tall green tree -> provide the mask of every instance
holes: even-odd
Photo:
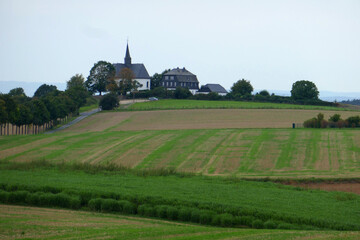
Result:
[[[94,93],[99,92],[100,95],[107,90],[106,88],[110,81],[114,79],[115,78],[115,74],[116,72],[114,67],[111,63],[104,61],[99,61],[94,65],[90,71],[90,74],[87,79],[85,83],[86,86],[91,93]]]
[[[238,80],[236,83],[235,82],[231,88],[231,91],[233,95],[237,95],[241,96],[250,95],[252,93],[253,89],[252,85],[249,83],[251,82],[244,79],[240,79],[242,80]]]
[[[291,96],[292,98],[296,100],[318,100],[319,92],[316,86],[313,82],[305,80],[299,80],[301,81],[297,81],[292,85]]]
[[[65,92],[72,100],[74,102],[75,102],[78,108],[85,105],[86,101],[86,100],[90,95],[85,86],[85,81],[84,77],[80,74],[77,74],[71,78],[67,83],[67,88]]]
[[[5,99],[4,100],[3,95],[0,95],[0,135],[3,135],[3,126],[7,123],[8,119],[8,115],[7,115]]]
[[[150,89],[152,90],[158,87],[160,87],[160,85],[162,78],[163,74],[164,74],[170,71],[170,69],[166,70],[165,70],[160,74],[156,73],[150,78],[151,82]]]
[[[26,96],[26,95],[23,88],[19,87],[17,88],[11,89],[8,94],[11,96]]]
[[[52,85],[42,84],[44,85],[42,85],[35,91],[34,96],[34,97],[38,97],[39,98],[44,97],[50,95],[50,94],[55,95],[58,91],[56,86]]]

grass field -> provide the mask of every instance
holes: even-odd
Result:
[[[345,129],[207,129],[205,130],[172,130],[150,131],[113,131],[74,133],[62,133],[49,135],[11,136],[0,138],[0,163],[45,160],[52,162],[85,163],[106,165],[111,163],[120,166],[137,169],[152,169],[167,168],[182,172],[200,173],[207,175],[233,175],[241,177],[360,177],[360,130]]]
[[[269,182],[261,182],[243,181],[212,177],[190,176],[186,177],[178,176],[139,176],[129,173],[99,172],[95,174],[79,171],[42,168],[30,170],[25,169],[13,170],[2,169],[0,183],[2,188],[12,190],[14,185],[21,189],[36,191],[36,189],[48,189],[52,191],[61,191],[76,195],[80,193],[87,194],[98,194],[107,198],[125,199],[140,204],[147,204],[195,207],[199,209],[210,209],[222,214],[227,208],[231,209],[232,214],[249,215],[258,217],[265,221],[269,219],[279,220],[294,224],[302,224],[321,227],[343,225],[353,225],[360,230],[360,217],[359,212],[360,196],[354,194],[313,190],[301,190],[297,188]]]
[[[202,226],[142,218],[109,214],[96,214],[85,212],[54,209],[0,205],[0,239],[7,239],[105,239],[179,239],[245,239],[249,240],[270,239],[296,239],[300,240],[305,239],[346,239],[348,240],[360,238],[360,232],[354,232],[318,231],[272,230],[265,230],[222,228]]]
[[[291,109],[314,110],[347,110],[349,109],[334,107],[323,106],[303,105],[288,104],[276,103],[253,102],[231,101],[217,101],[195,100],[173,100],[163,100],[146,102],[136,103],[126,108],[127,111],[136,110],[134,111],[151,110],[179,109],[244,109]]]
[[[306,120],[314,117],[318,115],[319,111],[315,110],[274,109],[197,109],[199,110],[192,109],[188,110],[173,110],[151,111],[125,112],[107,112],[99,113],[84,120],[65,131],[72,132],[109,131],[146,130],[165,130],[188,129],[209,129],[232,128],[291,128],[293,123],[302,123]],[[344,119],[350,116],[359,115],[357,112],[345,111],[321,111],[327,119],[336,113],[340,114]]]

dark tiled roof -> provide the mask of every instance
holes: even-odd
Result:
[[[124,65],[126,64],[116,63],[112,65],[115,67],[116,71],[116,76],[118,76],[120,72],[123,68],[128,67],[132,70],[135,76],[135,78],[140,79],[150,79],[150,77],[144,65],[145,64],[132,64],[129,66]]]
[[[202,86],[200,90],[198,91],[201,92],[208,92],[225,93],[229,93],[219,84],[207,84],[203,86]]]
[[[186,69],[184,68],[175,68],[170,71],[164,74],[163,75],[163,81],[165,80],[165,76],[175,76],[175,79],[179,82],[194,82],[198,83],[198,79],[197,79],[196,75],[193,74]]]

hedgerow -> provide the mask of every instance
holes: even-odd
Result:
[[[307,218],[280,214],[275,212],[260,212],[256,209],[235,207],[221,204],[202,202],[181,201],[144,196],[121,195],[113,193],[95,192],[63,190],[59,188],[26,186],[24,185],[10,185],[2,184],[0,187],[0,202],[10,204],[21,204],[34,206],[51,207],[57,207],[73,209],[82,209],[100,212],[130,214],[137,214],[142,216],[196,223],[226,227],[235,227],[244,226],[256,228],[281,229],[320,229],[351,230],[360,230],[360,224],[345,224],[328,220],[312,218]]]

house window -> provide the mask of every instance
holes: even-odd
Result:
[[[170,76],[170,80],[174,80],[174,76]]]
[[[167,76],[165,76],[165,80],[168,80],[170,78]]]
[[[146,88],[149,88],[149,82],[147,80],[146,84]]]

